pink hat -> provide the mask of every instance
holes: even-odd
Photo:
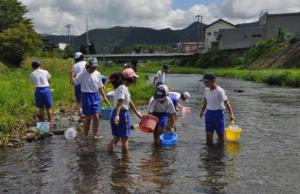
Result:
[[[124,78],[130,78],[134,77],[138,78],[140,76],[136,75],[135,71],[131,68],[127,68],[122,71],[122,76],[123,74]]]

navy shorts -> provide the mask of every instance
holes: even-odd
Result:
[[[207,110],[205,114],[205,124],[206,132],[213,133],[216,131],[216,133],[220,135],[224,135],[225,124],[225,120],[224,111],[222,110]]]
[[[101,101],[99,92],[91,93],[82,92],[82,97],[81,101],[82,105],[82,110],[84,115],[89,116],[97,114],[99,114],[100,110],[100,101]]]
[[[162,82],[157,82],[156,84],[156,88],[162,85],[164,85],[164,83]]]
[[[158,118],[159,120],[159,121],[156,126],[156,128],[161,128],[165,129],[168,123],[169,117],[169,113],[160,113],[154,112],[153,115],[154,116]]]
[[[51,108],[53,104],[52,99],[51,92],[49,87],[37,87],[35,93],[35,101],[36,107],[41,108]]]
[[[114,110],[112,114],[111,121],[112,135],[118,137],[129,137],[131,133],[131,117],[129,111],[125,110],[121,110],[119,115],[120,119],[119,121],[119,125],[115,125],[114,118],[115,120],[116,110]]]
[[[81,103],[81,94],[82,96],[81,91],[81,85],[79,84],[74,87],[76,101],[77,103]]]

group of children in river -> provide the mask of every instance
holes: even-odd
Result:
[[[101,100],[110,105],[110,103],[104,89],[104,85],[106,78],[97,71],[98,62],[96,58],[91,58],[86,62],[82,53],[78,52],[74,54],[75,63],[71,72],[71,82],[74,86],[75,95],[80,114],[84,117],[84,122],[83,126],[85,135],[88,136],[90,127],[92,120],[92,133],[94,138],[98,138],[97,134],[100,120],[99,117]],[[113,152],[120,139],[122,143],[122,153],[128,153],[128,139],[130,135],[132,126],[130,113],[130,109],[136,114],[138,118],[142,118],[143,114],[137,109],[131,98],[128,87],[134,83],[139,76],[136,73],[129,65],[125,64],[122,72],[116,73],[112,73],[108,78],[108,82],[114,87],[113,98],[113,111],[110,123],[113,137],[108,147],[108,152]],[[160,71],[158,71],[154,79],[155,91],[149,102],[148,113],[158,118],[159,120],[153,133],[155,143],[159,144],[161,134],[165,131],[174,131],[176,117],[176,113],[181,107],[178,100],[188,101],[191,96],[189,92],[170,92],[166,83],[166,75],[169,71],[170,66],[164,65]],[[224,144],[224,133],[225,123],[224,110],[227,109],[230,114],[230,120],[234,120],[234,115],[231,106],[225,93],[224,89],[217,85],[216,76],[212,73],[206,73],[200,81],[204,83],[206,87],[204,94],[204,101],[200,116],[201,118],[205,117],[205,125],[207,137],[207,144],[213,144],[213,135],[215,130],[218,136],[218,143]],[[36,107],[39,108],[39,121],[45,121],[44,111],[46,110],[49,122],[53,125],[52,106],[53,105],[50,87],[50,80],[51,76],[48,71],[41,69],[41,61],[32,61],[32,71],[30,78],[36,89],[35,94],[35,99]]]

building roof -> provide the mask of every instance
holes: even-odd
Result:
[[[227,21],[222,19],[219,19],[210,24],[206,26],[205,26],[204,30],[205,29],[217,23],[217,22],[221,22],[220,21],[228,24],[234,27],[238,27],[237,26]]]
[[[275,16],[273,17],[280,16],[287,16],[296,15],[300,15],[300,12],[295,12],[293,13],[280,13],[272,14],[266,13],[268,17],[272,17]]]

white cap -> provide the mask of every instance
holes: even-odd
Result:
[[[84,55],[80,52],[76,52],[74,55],[74,59],[78,59],[82,56]]]
[[[186,102],[188,102],[190,97],[191,96],[189,92],[184,92],[183,95],[185,99]]]

